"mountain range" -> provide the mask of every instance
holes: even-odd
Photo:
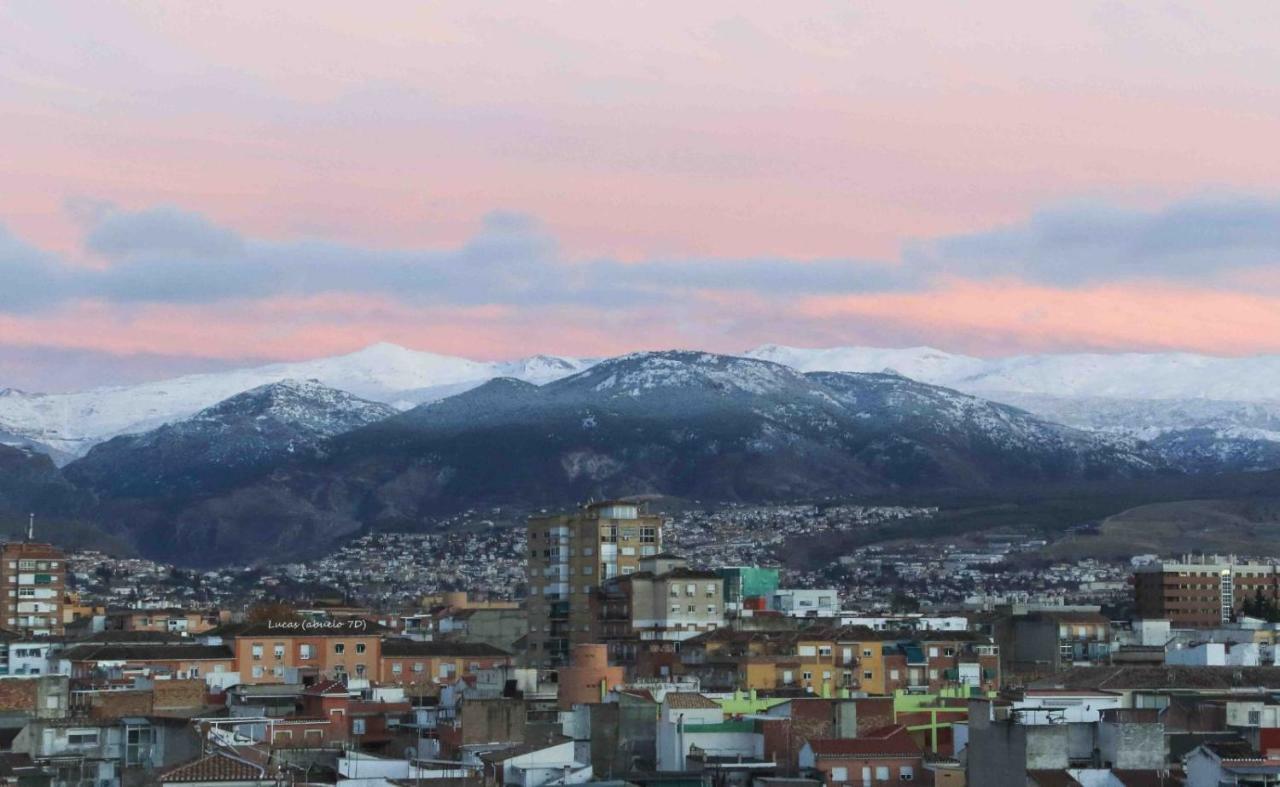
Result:
[[[8,390],[0,399],[1,430],[9,436],[0,447],[0,512],[19,517],[26,511],[89,522],[151,556],[191,564],[249,562],[315,549],[366,528],[422,529],[442,517],[483,505],[562,506],[590,497],[647,494],[706,501],[758,502],[845,497],[894,491],[987,489],[1280,467],[1280,418],[1249,374],[1265,376],[1280,365],[1244,358],[1233,401],[1207,398],[1235,368],[1231,362],[1170,356],[1132,356],[1128,370],[1166,381],[1175,398],[1159,398],[1139,380],[1106,381],[1123,366],[1107,357],[1079,356],[1077,379],[1064,359],[986,361],[929,350],[799,350],[768,345],[738,357],[691,351],[637,353],[599,361],[543,356],[507,363],[483,363],[378,345],[347,356],[75,394],[28,395]],[[64,466],[56,467],[49,444],[61,447]]]
[[[540,386],[511,377],[498,377],[466,391],[401,412],[310,382],[285,381],[254,389],[173,424],[101,443],[62,470],[62,478],[93,501],[85,513],[155,557],[184,561],[250,561],[323,545],[366,528],[419,530],[440,517],[483,506],[555,507],[590,498],[643,494],[712,501],[771,501],[854,495],[891,489],[961,488],[1148,476],[1165,470],[1162,459],[1139,444],[1051,424],[1022,411],[893,374],[803,373],[770,361],[686,351],[624,355]]]
[[[1252,470],[1276,466],[1280,455],[1280,356],[1225,358],[1182,353],[1052,354],[983,359],[924,347],[897,349],[854,347],[807,349],[764,344],[743,356],[776,362],[804,372],[889,372],[1025,409],[1051,422],[1158,444],[1176,465]],[[238,393],[281,380],[308,380],[401,410],[466,391],[498,376],[542,384],[579,372],[596,361],[543,354],[508,362],[488,362],[415,351],[384,342],[347,355],[71,393],[35,394],[0,388],[0,443],[27,447],[50,455],[59,466],[85,454],[92,446],[119,435],[136,434],[183,419]]]

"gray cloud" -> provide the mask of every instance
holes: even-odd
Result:
[[[33,310],[81,296],[120,302],[206,303],[227,300],[342,293],[384,294],[413,304],[581,305],[618,308],[637,303],[671,301],[704,290],[750,293],[773,299],[819,294],[894,292],[927,289],[941,275],[976,279],[1005,276],[1060,286],[1143,278],[1208,280],[1234,270],[1274,266],[1280,258],[1280,203],[1239,197],[1228,200],[1183,202],[1153,213],[1094,206],[1047,210],[1011,227],[910,245],[900,261],[752,259],[655,259],[631,264],[613,260],[566,262],[554,239],[534,219],[514,213],[491,213],[475,236],[459,247],[441,250],[375,250],[316,240],[270,242],[244,237],[199,215],[168,207],[133,214],[107,208],[89,213],[86,247],[109,263],[101,270],[74,268],[0,230],[0,311]]]
[[[946,273],[971,277],[1014,276],[1031,281],[1067,286],[1135,278],[1208,279],[1235,270],[1280,264],[1280,202],[1240,197],[1185,201],[1157,211],[1143,212],[1099,206],[1081,206],[1040,212],[1024,223],[993,231],[950,237],[912,247],[905,257],[913,268],[928,274]]]

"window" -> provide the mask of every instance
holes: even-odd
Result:
[[[97,745],[99,738],[99,734],[97,730],[80,730],[68,732],[67,739],[68,745],[75,746],[88,746]]]
[[[593,566],[589,565],[583,565],[581,573],[585,576],[589,576],[593,574]]]
[[[831,779],[833,783],[844,783],[848,781],[848,772],[846,767],[834,767],[831,772]]]
[[[930,647],[928,652],[930,658],[937,658],[939,654],[939,649],[936,647]]]
[[[955,649],[952,647],[946,647],[943,652],[945,657],[953,657],[955,654]]]
[[[681,608],[679,604],[672,604],[670,607],[670,612],[673,614],[677,614],[680,612]]]
[[[341,654],[345,653],[345,643],[335,643],[334,648],[334,654]]]
[[[808,671],[804,671],[802,674],[802,679],[808,681],[812,680],[812,673]]]
[[[869,649],[863,649],[862,654],[863,657],[868,658],[872,656],[872,651]]]
[[[313,656],[312,645],[308,644],[301,644],[299,647],[299,660],[310,660]]]
[[[641,543],[653,544],[657,542],[657,527],[642,527],[640,530],[640,539]]]
[[[687,608],[689,614],[691,615],[696,614],[697,606],[694,604],[690,604]]]
[[[895,681],[899,679],[900,675],[899,670],[893,668],[890,672],[890,679]]]
[[[422,673],[424,670],[424,664],[421,662],[414,662],[412,669],[416,673]]]
[[[900,766],[899,771],[899,779],[902,781],[914,781],[914,770],[912,766]]]
[[[830,657],[832,654],[832,646],[818,646],[818,655],[822,657]]]
[[[876,766],[875,771],[875,777],[879,780],[885,780],[889,779],[889,766]]]
[[[594,547],[590,546],[584,546],[582,552],[583,556],[590,556],[594,555]]]
[[[260,643],[254,643],[251,647],[252,660],[261,660],[263,654],[264,646]]]
[[[696,594],[696,584],[686,584],[686,595],[691,597]]]
[[[254,665],[252,668],[252,678],[262,678],[264,674],[264,668],[260,665]]]
[[[656,546],[641,546],[641,556],[651,556],[656,555],[657,551]]]
[[[708,615],[715,615],[717,610],[716,606],[712,604],[708,604],[706,608]]]
[[[670,591],[670,595],[673,597],[679,597],[680,591],[678,585],[672,585]]]
[[[873,680],[873,672],[868,670],[863,672],[863,680]]]
[[[356,644],[355,649],[357,654],[361,654],[366,652],[366,644],[362,642]]]
[[[1248,724],[1252,726],[1260,726],[1261,722],[1261,712],[1257,710],[1252,710],[1248,712]]]
[[[285,645],[282,643],[276,643],[273,647],[273,655],[276,660],[283,660],[285,653]]]
[[[366,731],[366,720],[362,718],[352,719],[352,733],[356,735],[363,735]]]

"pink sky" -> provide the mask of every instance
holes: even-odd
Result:
[[[765,341],[797,345],[922,344],[987,355],[1040,350],[1186,349],[1229,354],[1280,352],[1280,239],[1264,230],[1280,195],[1280,50],[1273,45],[1280,9],[1275,3],[1076,3],[796,4],[709,1],[697,3],[294,3],[207,5],[17,2],[0,5],[0,223],[13,243],[0,243],[0,272],[18,293],[41,289],[29,264],[5,263],[15,244],[63,269],[59,295],[37,305],[0,293],[0,383],[40,384],[28,353],[42,346],[122,357],[136,354],[226,362],[329,355],[383,339],[422,349],[490,358],[541,352],[591,355],[674,345],[737,351]],[[196,216],[258,250],[281,247],[278,271],[308,271],[310,242],[351,253],[354,267],[380,254],[449,255],[487,238],[484,217],[503,210],[529,217],[551,249],[539,269],[581,287],[574,298],[555,303],[524,278],[519,257],[484,266],[475,280],[433,290],[425,269],[411,298],[393,284],[265,287],[206,300],[190,293],[134,293],[137,281],[79,287],[75,272],[110,271],[130,261],[90,243],[105,215],[129,216],[159,209]],[[786,267],[843,260],[851,272],[912,269],[913,249],[1028,227],[1065,205],[1103,216],[1069,226],[1088,235],[1108,232],[1112,215],[1152,217],[1160,236],[1111,238],[1105,263],[1060,247],[1062,233],[1049,232],[990,271],[991,246],[940,253],[904,283],[845,286],[839,274],[791,290],[776,284]],[[131,235],[135,256],[179,269],[190,260]],[[730,269],[747,261],[769,261],[755,284],[736,286]],[[1180,208],[1209,200],[1227,207],[1199,213],[1184,239]],[[602,303],[610,274],[629,279],[614,302]],[[678,289],[683,266],[717,273]],[[521,279],[487,300],[484,277],[502,280]],[[600,260],[632,267],[581,272]],[[1248,236],[1219,242],[1244,220]],[[29,359],[6,368],[6,349]]]

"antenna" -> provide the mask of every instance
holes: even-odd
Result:
[[[34,528],[35,514],[30,512],[29,517],[29,523],[27,535],[27,541],[32,543],[34,536]]]

